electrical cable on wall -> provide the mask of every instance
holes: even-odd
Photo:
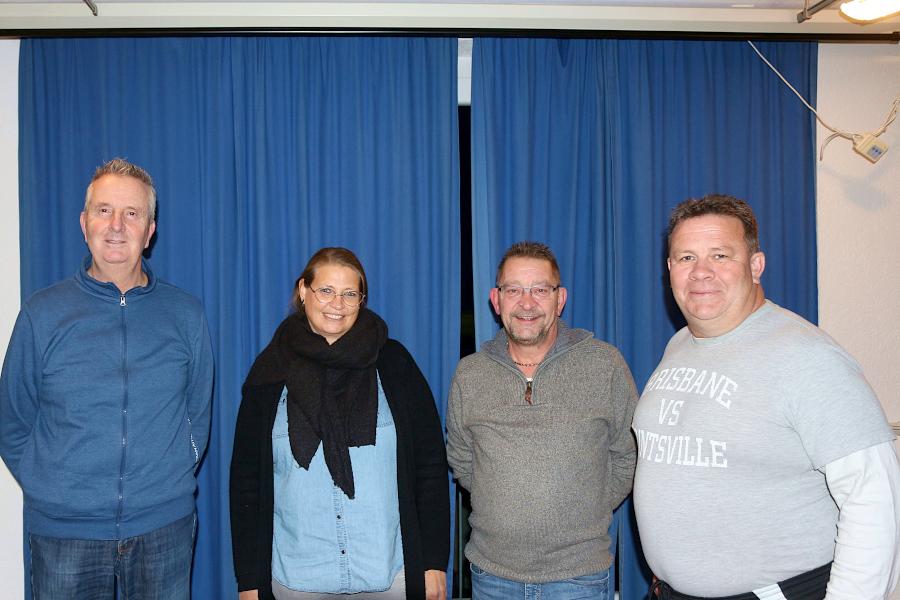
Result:
[[[825,147],[834,139],[838,137],[850,140],[853,144],[853,149],[874,164],[888,151],[888,145],[877,138],[884,133],[890,124],[894,122],[900,109],[900,94],[895,98],[884,122],[879,128],[873,131],[860,133],[846,131],[837,129],[825,122],[819,114],[770,62],[752,42],[748,40],[748,43],[765,64],[773,71],[815,116],[818,122],[832,133],[822,143],[819,154],[819,161],[823,159]]]

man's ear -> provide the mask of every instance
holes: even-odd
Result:
[[[80,214],[80,224],[84,239],[87,244],[86,223],[86,214],[83,210]]]
[[[765,269],[765,256],[763,252],[759,251],[750,256],[750,266],[753,283],[757,284],[761,283],[761,277]]]
[[[490,301],[496,314],[500,316],[499,293],[499,289],[495,286],[490,289],[489,295]]]
[[[556,314],[558,318],[563,310],[567,300],[567,288],[560,286],[557,292],[557,310]]]
[[[145,239],[144,249],[148,248],[156,228],[156,224],[155,220],[151,221],[146,240]]]

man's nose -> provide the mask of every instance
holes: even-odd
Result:
[[[120,231],[124,228],[124,220],[123,213],[119,211],[114,211],[110,222],[110,226],[113,230]]]
[[[532,290],[529,288],[525,288],[527,289],[523,289],[519,304],[526,307],[538,304],[532,294]]]
[[[693,263],[690,274],[692,279],[704,279],[712,277],[713,272],[708,263],[703,259],[698,259]]]

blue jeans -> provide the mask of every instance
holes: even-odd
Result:
[[[526,583],[509,580],[488,573],[471,563],[472,585],[472,600],[607,600],[611,595],[608,590],[611,568],[597,573],[547,583]]]
[[[118,600],[188,600],[190,596],[190,576],[197,517],[193,514],[166,526],[139,536],[120,540],[97,540],[63,539],[30,535],[32,570],[32,587],[35,600],[113,600],[118,590]]]

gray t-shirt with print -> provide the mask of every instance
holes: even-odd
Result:
[[[700,596],[722,596],[748,592],[826,564],[833,558],[838,510],[827,489],[823,468],[827,463],[894,437],[878,401],[855,361],[824,332],[795,314],[768,301],[731,332],[715,338],[694,338],[685,327],[672,338],[660,363],[646,385],[635,413],[633,427],[639,446],[634,488],[634,502],[644,554],[655,575],[682,593]]]

